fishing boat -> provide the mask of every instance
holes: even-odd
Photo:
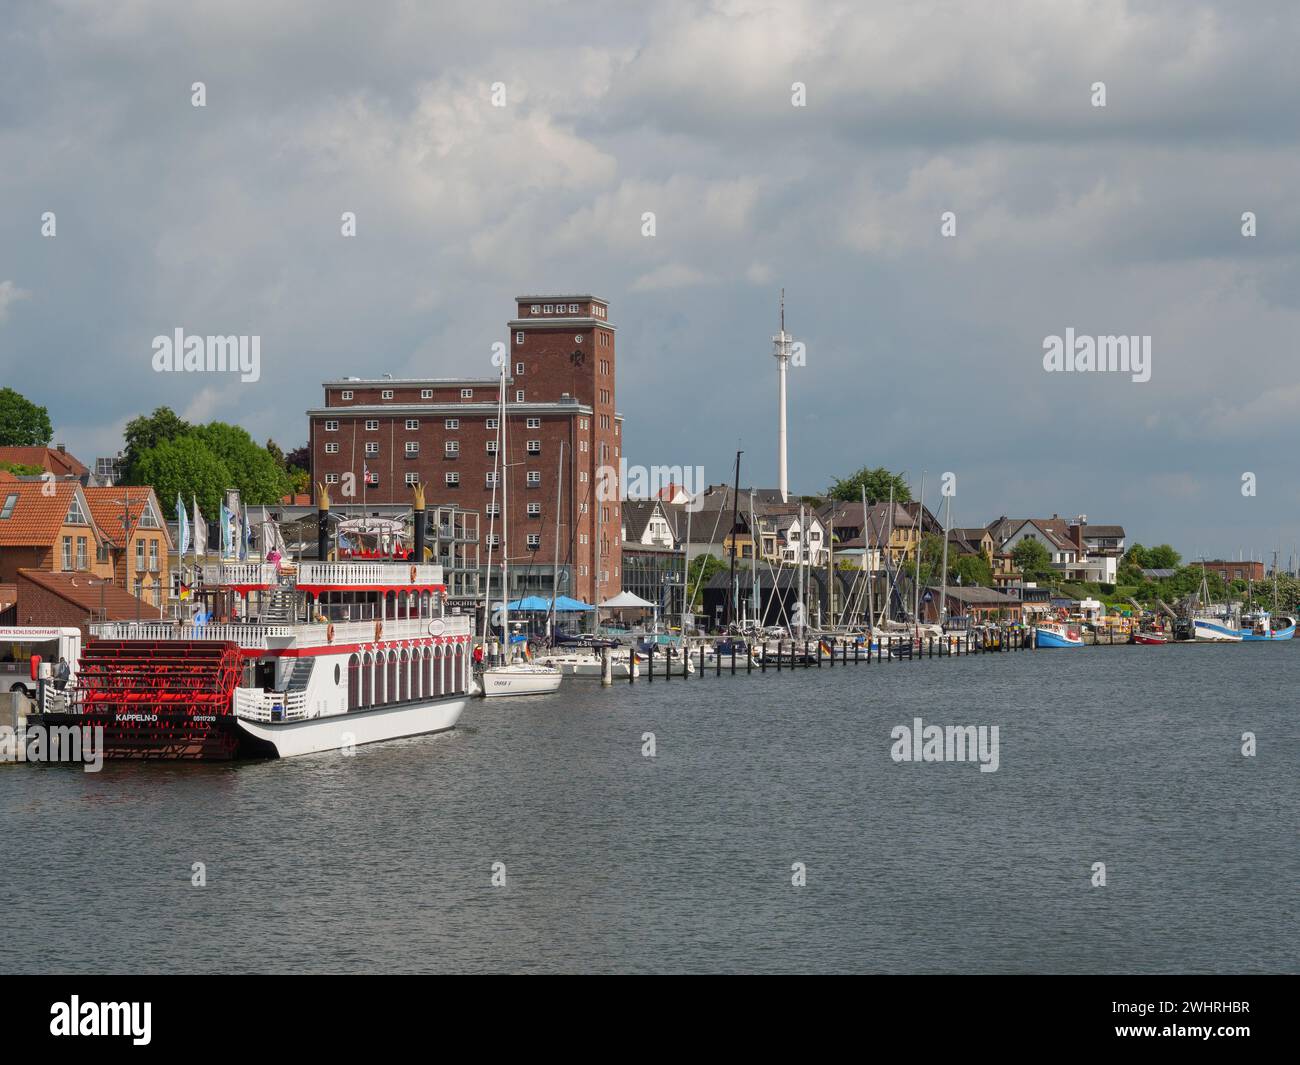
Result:
[[[1139,630],[1132,633],[1132,642],[1136,644],[1149,645],[1160,645],[1167,644],[1169,640],[1165,633],[1153,630]]]
[[[1036,648],[1040,649],[1049,648],[1063,648],[1082,647],[1084,643],[1081,632],[1078,627],[1061,621],[1043,621],[1034,626]]]
[[[50,688],[38,719],[44,725],[102,727],[107,758],[223,760],[245,757],[291,757],[443,731],[455,726],[475,688],[471,660],[471,618],[447,613],[442,567],[392,558],[301,563],[252,561],[200,564],[193,614],[184,620],[92,624],[76,673],[76,683],[63,693]],[[320,488],[320,556],[327,559],[328,495]]]
[[[1261,642],[1291,640],[1295,635],[1296,619],[1286,615],[1273,616],[1270,612],[1261,610],[1241,616],[1239,624],[1232,615],[1198,616],[1193,619],[1195,639],[1202,642]]]

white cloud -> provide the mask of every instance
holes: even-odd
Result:
[[[29,297],[31,293],[17,287],[12,280],[0,281],[0,323],[7,318],[10,304]]]

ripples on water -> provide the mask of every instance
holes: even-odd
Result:
[[[1293,971],[1300,968],[1296,692],[1300,645],[1238,647],[1099,648],[672,681],[618,686],[569,681],[556,697],[472,704],[457,731],[336,754],[238,765],[107,764],[100,775],[55,767],[0,766],[0,878],[10,909],[0,957],[5,972],[272,971],[725,971],[1054,972]],[[917,716],[936,724],[1000,725],[1000,770],[982,775],[975,765],[892,763],[889,730]],[[1259,756],[1241,757],[1241,732],[1257,733]],[[1089,886],[1094,861],[1107,863],[1108,887]],[[791,863],[806,863],[807,887],[791,886]],[[190,886],[194,861],[206,863],[207,887]],[[642,733],[655,733],[657,758],[642,757]],[[506,887],[491,886],[493,862],[505,863]]]

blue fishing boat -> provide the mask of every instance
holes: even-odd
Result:
[[[1077,627],[1068,625],[1063,622],[1048,621],[1039,623],[1034,627],[1036,647],[1040,649],[1082,647],[1084,643],[1081,632]]]

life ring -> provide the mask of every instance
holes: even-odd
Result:
[[[326,633],[327,639],[327,643],[333,643],[335,636],[335,626],[332,622],[328,624]]]

